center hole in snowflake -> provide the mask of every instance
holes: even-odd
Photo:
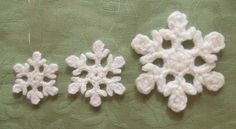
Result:
[[[187,40],[183,42],[182,43],[183,47],[186,49],[191,49],[195,46],[192,40]]]
[[[87,65],[89,65],[90,66],[95,64],[95,61],[90,59],[87,59],[87,63],[86,61]]]
[[[88,82],[86,86],[87,90],[89,90],[93,88],[93,86],[91,82]]]
[[[160,67],[163,67],[164,62],[162,58],[157,58],[157,59],[153,61],[153,65],[154,64]]]
[[[107,62],[107,60],[108,56],[104,57],[101,61],[101,65],[104,67],[106,66]]]
[[[24,76],[20,79],[24,79],[22,80],[26,81],[28,80],[27,76]]]
[[[191,74],[185,74],[184,77],[186,82],[193,84],[194,76]]]
[[[170,74],[169,73],[166,77],[166,83],[167,83],[171,81],[175,80],[175,79],[174,75]]]
[[[101,90],[106,90],[106,84],[102,83],[104,84],[101,84],[99,85]]]
[[[41,66],[39,68],[39,72],[43,72],[44,68],[45,67]]]
[[[47,77],[44,77],[43,80],[45,82],[49,82],[51,79]]]
[[[27,91],[29,91],[33,89],[31,88],[33,87],[29,86],[27,87]]]
[[[172,44],[170,40],[163,40],[162,47],[165,49],[170,49],[172,46]]]
[[[199,56],[195,58],[194,62],[195,66],[200,66],[206,63],[204,59],[201,57]]]
[[[29,69],[29,73],[30,72],[34,71],[34,67],[30,65]]]
[[[107,78],[111,78],[115,76],[115,74],[113,72],[109,71],[106,76]]]
[[[86,77],[88,73],[87,71],[82,71],[80,75],[78,75],[82,78],[86,78]]]
[[[41,87],[40,85],[37,89],[39,89],[37,90],[41,92],[43,89],[42,85]]]

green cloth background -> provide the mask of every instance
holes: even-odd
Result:
[[[236,45],[236,0],[1,0],[0,3],[0,116],[0,129],[224,129],[236,129],[236,69],[235,65]],[[150,95],[146,96],[139,94],[135,87],[135,80],[141,72],[141,66],[138,55],[131,49],[130,44],[136,34],[141,33],[149,36],[152,29],[163,28],[167,26],[166,20],[170,13],[178,9],[188,15],[189,25],[195,26],[205,35],[213,31],[221,32],[225,36],[226,42],[226,48],[219,54],[219,59],[215,70],[224,74],[226,80],[225,87],[217,93],[208,92],[205,88],[203,93],[196,96],[189,96],[189,100],[188,105],[185,111],[181,113],[174,113],[167,106],[167,98],[163,97],[160,93],[153,91]],[[64,60],[68,56],[73,54],[78,55],[84,52],[90,51],[92,43],[98,39],[102,40],[115,56],[122,55],[127,62],[122,74],[122,83],[128,88],[124,96],[116,96],[104,99],[101,108],[94,108],[89,105],[88,100],[79,94],[74,96],[68,96],[67,91],[67,87],[70,82],[71,73],[71,69],[67,67]],[[45,99],[39,106],[32,106],[29,101],[24,96],[12,94],[11,89],[15,79],[15,74],[12,68],[15,63],[24,63],[32,54],[36,50],[40,51],[49,63],[57,63],[60,69],[58,74],[57,83],[59,90],[58,96]],[[29,42],[29,32],[31,37]]]

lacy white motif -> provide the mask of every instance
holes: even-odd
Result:
[[[28,99],[30,99],[32,104],[38,104],[43,97],[48,95],[53,96],[57,94],[58,92],[58,88],[54,86],[54,85],[56,81],[54,80],[56,77],[55,73],[58,69],[58,65],[56,64],[46,64],[46,59],[42,59],[41,54],[40,52],[34,52],[32,56],[32,59],[28,59],[27,62],[29,63],[19,64],[15,64],[14,69],[15,70],[17,79],[16,80],[12,90],[14,93],[18,93],[22,92],[22,94],[27,96]]]
[[[188,22],[186,18],[186,15],[178,11],[174,11],[168,18],[168,25],[169,29],[160,29],[159,31],[155,30],[152,31],[152,40],[145,36],[140,34],[136,36],[133,40],[131,44],[132,48],[139,54],[144,55],[140,58],[140,62],[144,65],[142,69],[146,73],[142,73],[136,80],[136,84],[138,91],[144,94],[149,94],[154,88],[156,84],[159,92],[163,93],[164,96],[169,96],[168,107],[174,111],[179,112],[185,109],[187,102],[187,98],[186,94],[193,95],[197,94],[198,92],[202,92],[202,84],[209,90],[214,91],[218,91],[224,84],[224,76],[220,73],[211,70],[216,66],[217,56],[213,53],[217,53],[225,47],[224,38],[220,33],[216,32],[212,32],[203,38],[201,32],[194,27],[186,28]],[[190,49],[185,49],[182,43],[188,40],[192,40],[194,44],[194,47]],[[206,63],[197,67],[194,62],[197,57],[201,57]],[[187,82],[184,77],[187,73],[194,77],[193,84]],[[162,44],[164,43],[163,40],[171,41],[171,48],[167,49],[163,48]],[[162,59],[164,63],[162,67],[157,66],[152,63],[157,59]],[[167,82],[165,77],[170,74],[176,78],[173,81]]]
[[[104,44],[99,40],[94,43],[92,48],[93,52],[89,52],[85,54],[86,55],[82,54],[78,57],[73,55],[66,58],[66,63],[71,67],[75,68],[75,70],[71,73],[76,77],[72,77],[71,79],[73,83],[72,83],[68,86],[68,90],[69,94],[75,94],[80,91],[83,94],[85,94],[85,97],[89,97],[90,99],[90,104],[95,107],[97,107],[101,105],[101,96],[106,97],[107,95],[112,96],[113,96],[113,92],[119,95],[123,94],[126,88],[120,83],[121,77],[117,76],[112,77],[108,77],[108,73],[116,74],[120,74],[121,73],[121,69],[125,63],[125,59],[121,56],[113,58],[112,54],[109,54],[109,50],[108,49],[104,49]],[[90,66],[86,64],[87,58],[95,61],[95,64]],[[106,58],[107,56],[107,65],[103,67],[101,63],[102,59]],[[82,76],[85,71],[88,74],[84,77],[82,77]],[[104,89],[100,89],[104,87],[101,86],[105,86]]]

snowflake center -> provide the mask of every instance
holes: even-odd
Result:
[[[184,50],[177,50],[173,52],[168,56],[170,57],[166,60],[167,62],[167,67],[171,69],[173,69],[180,72],[181,71],[185,70],[185,69],[189,68],[192,62],[192,60],[190,59],[192,59],[191,55],[190,55]]]
[[[30,71],[28,78],[28,82],[29,82],[31,86],[36,87],[38,87],[40,83],[41,82],[42,82],[44,77],[43,74],[35,71],[31,72]]]
[[[87,77],[91,78],[93,80],[97,80],[97,81],[101,79],[106,77],[106,72],[104,72],[103,67],[98,65],[99,66],[95,66],[93,69],[93,72],[89,72],[89,75]]]

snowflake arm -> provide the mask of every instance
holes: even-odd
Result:
[[[71,78],[72,83],[68,85],[68,93],[71,94],[75,94],[79,92],[85,96],[85,97],[90,98],[90,104],[95,107],[97,107],[101,105],[101,97],[112,96],[113,96],[114,92],[115,94],[122,95],[125,91],[126,89],[124,85],[120,83],[121,79],[122,78],[116,75],[121,73],[121,68],[124,66],[125,62],[124,57],[120,56],[114,58],[110,53],[109,49],[105,49],[104,46],[105,46],[103,42],[99,40],[93,44],[92,48],[93,52],[87,52],[86,54],[82,54],[78,57],[73,55],[66,58],[66,63],[71,67],[75,68],[75,70],[71,73],[75,76]],[[94,60],[95,64],[90,66],[86,64],[87,59]],[[107,64],[104,66],[102,66],[101,61],[107,57]],[[81,77],[82,72],[86,72],[88,74],[84,77]],[[110,78],[110,77],[107,76],[110,71],[114,76]],[[105,89],[100,88],[103,85],[105,85]],[[89,88],[89,85],[93,86]]]
[[[217,32],[212,32],[207,35],[203,38],[200,31],[193,27],[186,29],[188,23],[186,15],[178,11],[174,11],[167,19],[169,29],[152,30],[152,39],[149,39],[147,36],[139,34],[132,40],[131,46],[137,53],[142,55],[140,61],[143,65],[142,69],[145,73],[140,74],[136,81],[136,86],[139,92],[145,94],[149,94],[156,86],[159,92],[163,94],[164,96],[169,97],[168,106],[170,108],[174,111],[177,112],[183,111],[186,107],[187,103],[187,95],[195,95],[202,91],[204,85],[208,90],[213,91],[217,91],[224,86],[224,76],[220,73],[212,71],[216,66],[217,56],[214,54],[217,53],[225,47],[224,39],[223,35]],[[188,40],[192,40],[194,44],[194,47],[190,49],[185,49],[182,43]],[[198,67],[194,64],[196,57],[200,57],[206,62]],[[187,81],[183,76],[187,74],[191,74],[194,77],[193,84],[187,82]],[[165,40],[169,40],[171,43],[171,48],[165,50],[162,46]],[[153,62],[159,58],[163,59],[164,63],[162,67],[156,66]],[[167,76],[169,74],[174,76],[175,79],[169,82],[166,81]]]
[[[15,64],[13,68],[16,73],[16,78],[17,78],[14,85],[12,89],[13,93],[18,93],[22,92],[23,95],[26,95],[27,99],[30,99],[32,104],[37,104],[41,101],[39,100],[45,97],[43,96],[49,96],[47,95],[53,96],[57,94],[58,92],[58,88],[54,86],[56,82],[55,80],[56,76],[55,72],[57,72],[58,68],[58,64],[46,64],[46,59],[42,59],[41,54],[40,52],[34,52],[32,56],[32,59],[28,59],[27,62],[29,63],[21,64]],[[45,81],[46,78],[51,79],[49,82]],[[38,90],[42,87],[42,91]]]

